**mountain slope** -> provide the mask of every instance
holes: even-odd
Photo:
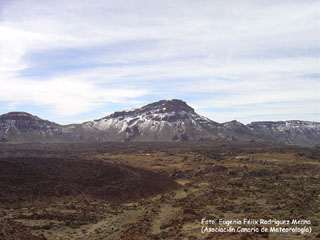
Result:
[[[62,132],[62,126],[55,123],[40,119],[39,117],[31,115],[31,114],[23,112],[12,112],[0,116],[0,138],[2,142],[8,141],[13,142],[17,142],[49,140],[50,142],[50,139],[55,140],[56,136]]]
[[[320,145],[320,123],[294,120],[290,121],[266,122],[255,122],[245,125],[237,121],[232,121],[224,123],[218,123],[197,114],[194,109],[181,100],[174,99],[170,100],[162,100],[136,109],[117,112],[100,119],[79,124],[61,125],[48,121],[24,112],[13,112],[0,115],[0,142],[79,142],[124,141],[214,141],[218,140],[227,141],[264,141],[305,146],[313,146]]]
[[[106,140],[112,139],[120,141],[140,140],[147,141],[179,141],[198,140],[202,137],[210,136],[212,139],[219,138],[219,130],[222,125],[199,115],[189,106],[181,100],[174,99],[172,100],[162,100],[137,109],[119,112],[116,112],[108,116],[101,119],[84,123],[82,128],[89,130],[97,130],[105,133],[103,138]]]
[[[50,121],[44,120],[38,117],[25,112],[11,112],[6,114],[0,115],[0,142],[63,142],[78,141],[84,138],[84,133],[78,125],[67,125],[63,126]]]
[[[320,123],[307,121],[291,120],[292,121],[262,122],[253,122],[247,125],[253,134],[255,138],[262,139],[266,141],[283,143],[287,144],[291,144],[303,146],[314,146],[320,144]]]

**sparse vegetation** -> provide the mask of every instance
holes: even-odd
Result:
[[[17,239],[21,236],[28,236],[22,239],[137,239],[314,239],[320,232],[319,220],[320,216],[320,160],[320,148],[307,148],[257,143],[217,143],[123,143],[69,144],[23,144],[19,145],[1,144],[0,157],[0,208],[0,239]],[[219,233],[201,234],[200,230],[201,226],[200,222],[203,217],[210,219],[258,218],[273,219],[311,219],[313,232],[309,234],[277,233],[262,234],[254,233]]]

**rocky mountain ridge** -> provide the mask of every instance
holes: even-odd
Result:
[[[97,120],[85,122],[81,124],[60,125],[23,112],[13,112],[0,115],[0,142],[70,142],[89,141],[93,142],[110,141],[214,141],[218,140],[227,141],[263,141],[306,146],[314,146],[320,144],[320,123],[316,122],[294,120],[288,121],[266,122],[255,122],[245,125],[237,121],[233,121],[222,123],[218,123],[197,114],[194,109],[181,100],[174,99],[170,100],[162,100],[136,109],[117,112]]]

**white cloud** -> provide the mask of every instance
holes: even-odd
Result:
[[[46,1],[34,0],[5,1],[1,6],[0,17],[0,100],[13,107],[22,104],[45,105],[62,115],[76,115],[112,102],[119,102],[133,101],[153,92],[158,99],[166,95],[191,96],[193,104],[199,109],[220,108],[230,108],[235,106],[264,104],[270,102],[292,102],[291,109],[295,108],[296,101],[307,102],[320,100],[320,90],[319,79],[305,77],[311,74],[319,74],[319,1],[257,1],[207,0],[199,2],[194,0],[165,1],[147,0],[88,0],[76,1],[50,0]],[[109,65],[82,69],[76,68],[66,71],[60,68],[64,61],[61,57],[61,65],[55,67],[56,62],[51,62],[56,74],[50,75],[50,66],[47,70],[49,75],[40,80],[36,75],[32,78],[22,75],[19,71],[34,67],[28,57],[36,52],[44,54],[48,51],[66,51],[70,50],[83,51],[81,60],[88,58],[88,62]],[[298,118],[320,111],[305,104],[297,114]],[[249,119],[251,115],[243,110],[236,113]],[[249,111],[254,115],[261,112],[258,107]],[[226,121],[231,116],[220,112]],[[76,58],[70,60],[76,65],[80,60]],[[41,63],[39,59],[37,63],[41,68]]]
[[[0,99],[4,101],[18,105],[18,103],[27,103],[37,105],[44,105],[53,107],[54,112],[61,115],[70,116],[89,111],[95,108],[102,106],[108,102],[115,103],[130,101],[130,98],[135,98],[147,93],[143,90],[125,89],[101,88],[93,83],[79,79],[71,80],[67,78],[56,78],[52,80],[40,81],[13,79],[10,80],[10,84],[0,81],[1,86]]]

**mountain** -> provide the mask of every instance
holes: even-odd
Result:
[[[245,125],[235,120],[223,123],[218,123],[197,114],[186,102],[176,99],[170,100],[163,100],[135,109],[117,112],[97,120],[90,121],[80,124],[60,125],[40,118],[25,112],[13,112],[0,115],[0,142],[79,142],[124,141],[215,141],[219,140],[224,141],[264,141],[305,146],[314,146],[320,144],[320,123],[314,122],[293,120],[289,121],[267,122],[255,122]]]
[[[41,141],[50,141],[50,139],[55,140],[56,136],[60,134],[62,130],[62,126],[52,122],[40,119],[39,117],[23,112],[11,112],[6,114],[0,115],[0,141],[5,142],[7,141],[12,142],[18,142]]]
[[[75,125],[67,125],[63,126],[50,121],[44,120],[38,117],[25,112],[11,112],[6,114],[0,115],[0,142],[17,142],[15,143],[24,142],[61,142],[80,141],[83,137],[83,132],[79,131],[82,129]]]
[[[175,99],[172,100],[163,100],[147,105],[143,107],[131,110],[116,112],[104,118],[82,124],[83,128],[90,131],[96,130],[102,133],[101,137],[106,140],[127,141],[135,140],[142,141],[193,141],[201,139],[203,137],[211,137],[213,140],[219,138],[219,129],[222,125],[199,115],[194,110],[183,101]]]
[[[266,141],[297,145],[304,146],[314,146],[320,144],[320,123],[307,121],[291,120],[292,121],[262,122],[253,122],[247,125],[252,132],[256,138],[262,139]]]

